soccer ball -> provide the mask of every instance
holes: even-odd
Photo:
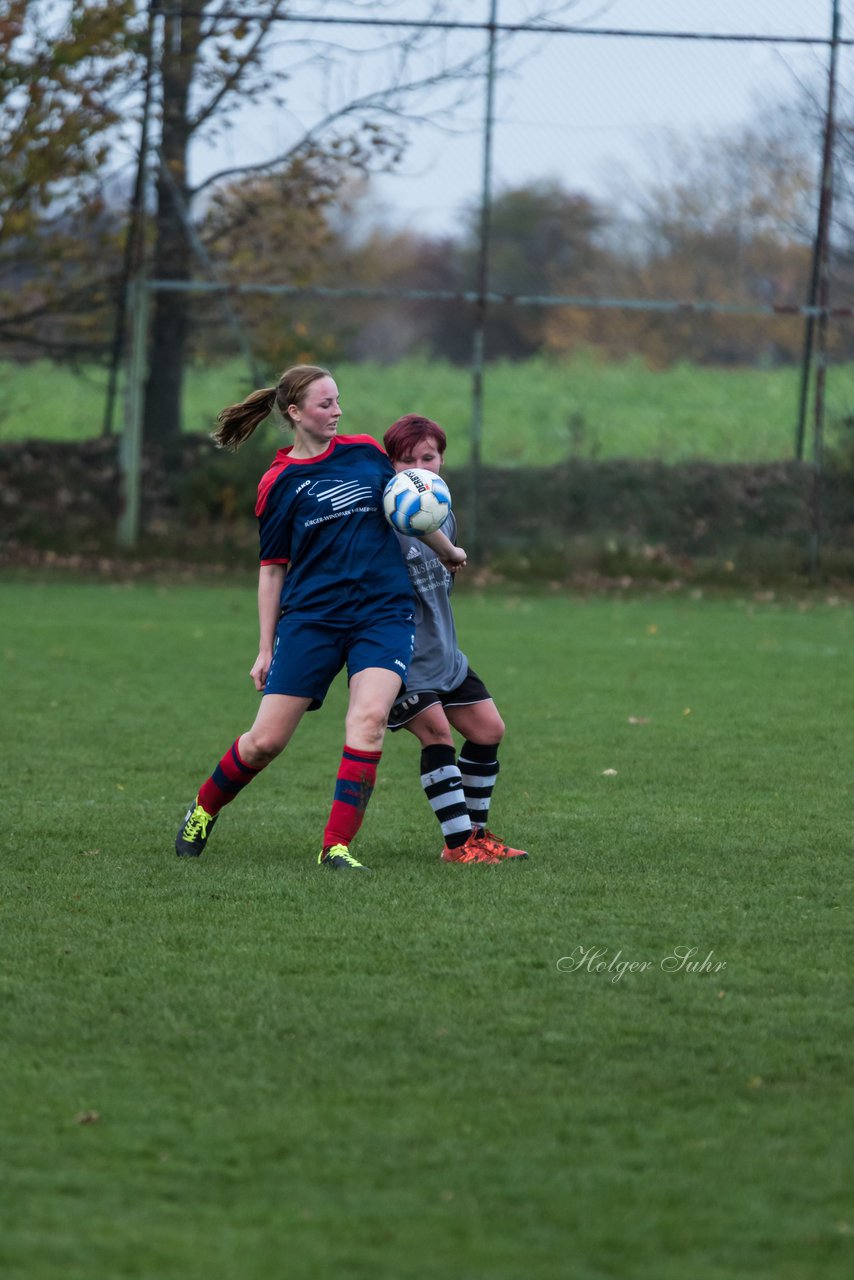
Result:
[[[388,483],[383,494],[383,509],[387,520],[400,533],[411,536],[416,536],[433,533],[441,527],[451,510],[451,496],[447,485],[439,475],[424,469],[411,468],[400,472]]]

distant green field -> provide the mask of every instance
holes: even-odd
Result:
[[[341,745],[343,686],[302,726],[292,746],[223,815],[201,860],[177,860],[172,843],[184,806],[258,703],[248,677],[257,625],[254,587],[1,581],[7,734],[0,904],[0,1028],[4,1101],[0,1257],[3,1280],[801,1280],[847,1280],[854,1272],[852,1181],[851,797],[854,607],[836,599],[618,598],[463,592],[457,606],[460,635],[509,722],[491,825],[533,854],[525,865],[462,869],[440,862],[436,824],[418,784],[418,747],[405,733],[389,741],[357,851],[375,874],[342,880],[313,865]]]
[[[571,453],[586,457],[646,457],[666,460],[767,461],[792,457],[798,395],[798,370],[702,369],[686,365],[655,372],[636,359],[622,364],[604,364],[588,353],[564,363],[538,358],[521,363],[502,362],[487,367],[482,455],[488,464],[553,464]],[[335,370],[345,412],[342,429],[379,435],[398,415],[418,411],[441,422],[449,436],[448,463],[459,466],[468,459],[471,416],[471,379],[468,371],[445,364],[414,359],[392,366],[341,364]],[[87,438],[101,432],[104,374],[96,370],[75,374],[46,363],[18,366],[0,363],[0,442],[35,436],[60,440]],[[218,409],[243,397],[250,389],[243,366],[235,362],[190,370],[186,380],[185,428],[194,431],[211,430]],[[828,436],[832,440],[840,419],[854,411],[854,365],[832,368],[828,381]]]

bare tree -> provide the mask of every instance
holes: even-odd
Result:
[[[411,129],[421,123],[456,129],[462,103],[482,96],[487,34],[450,0],[425,1],[419,24],[408,20],[412,8],[403,0],[308,0],[309,14],[294,18],[283,0],[258,0],[252,7],[227,0],[9,0],[0,12],[0,135],[4,164],[0,173],[0,258],[5,244],[9,286],[1,338],[42,343],[48,351],[103,356],[110,348],[107,319],[110,302],[121,295],[121,217],[107,196],[122,165],[127,186],[128,136],[137,129],[144,105],[150,105],[148,145],[140,150],[154,185],[145,244],[149,275],[180,287],[157,292],[152,318],[145,418],[150,439],[175,439],[180,428],[181,386],[193,311],[180,288],[198,274],[218,272],[218,240],[232,243],[239,233],[242,193],[251,204],[259,181],[276,181],[286,205],[326,207],[352,178],[399,164]],[[193,162],[202,144],[220,146],[246,106],[254,103],[276,121],[268,154],[239,155],[194,181]],[[520,0],[513,17],[546,28],[578,4],[580,0]],[[230,187],[230,228],[219,217],[201,224],[225,183]],[[22,237],[27,239],[34,283],[25,296],[20,290]],[[146,198],[142,164],[135,185],[141,208]],[[310,108],[303,90],[306,82],[313,88]],[[509,51],[501,60],[502,72],[511,68]]]
[[[481,34],[469,32],[467,42],[456,43],[450,38],[459,9],[448,0],[433,0],[420,24],[407,25],[398,0],[356,0],[314,3],[312,21],[289,18],[283,0],[270,0],[253,8],[253,17],[239,20],[227,0],[163,9],[161,126],[153,271],[157,280],[188,282],[200,262],[191,231],[196,209],[204,199],[228,182],[231,213],[239,215],[239,189],[244,181],[250,202],[258,190],[248,179],[286,173],[293,192],[298,181],[314,186],[326,201],[354,174],[395,167],[405,150],[407,131],[429,111],[432,119],[453,127],[454,113],[467,98],[481,91],[486,48]],[[179,433],[181,389],[191,307],[186,294],[165,290],[157,296],[153,317],[144,427],[149,438],[172,439]],[[268,110],[281,112],[290,124],[291,140],[258,162],[224,165],[193,186],[188,176],[193,142],[221,134],[240,107],[263,101]],[[307,77],[327,90],[304,116],[296,84]],[[577,2],[566,0],[562,3],[536,4],[527,21],[553,21]],[[297,194],[297,203],[307,204],[305,192]]]
[[[805,301],[811,235],[817,191],[816,150],[800,122],[781,106],[768,109],[746,125],[692,137],[672,131],[660,138],[650,166],[653,175],[634,184],[632,201],[621,200],[630,233],[624,235],[613,292],[667,301],[687,300],[741,307],[794,307]],[[798,352],[798,323],[790,318],[757,319],[732,315],[703,315],[689,309],[675,314],[639,313],[617,319],[611,327],[618,346],[627,344],[658,364],[681,358],[725,363],[760,360],[794,361]]]
[[[134,87],[139,48],[139,31],[132,0],[74,0],[62,13],[48,0],[9,0],[0,7],[0,310],[0,339],[17,351],[89,356],[103,344],[103,323],[110,286],[109,275],[120,219],[110,207],[110,194],[105,178],[112,149],[120,138]]]

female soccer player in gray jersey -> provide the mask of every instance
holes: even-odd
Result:
[[[391,732],[406,727],[421,743],[421,782],[444,836],[442,860],[469,864],[528,858],[527,852],[509,846],[486,827],[491,799],[499,768],[498,749],[506,728],[492,697],[459,648],[450,597],[453,579],[438,555],[421,540],[397,534],[416,597],[414,650],[408,673],[406,692],[395,700],[388,720]],[[396,471],[414,467],[440,473],[447,442],[443,429],[431,419],[410,413],[397,421],[384,433],[384,446]],[[456,537],[456,522],[452,512],[441,529],[453,543]],[[456,755],[452,727],[465,739]]]

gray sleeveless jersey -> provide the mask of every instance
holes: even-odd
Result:
[[[463,681],[468,668],[467,659],[458,647],[455,625],[450,599],[453,577],[443,565],[435,552],[419,539],[397,534],[416,598],[415,617],[415,646],[406,681],[407,691],[431,690],[445,692],[452,690]],[[441,530],[454,543],[456,535],[455,516],[451,512]]]

